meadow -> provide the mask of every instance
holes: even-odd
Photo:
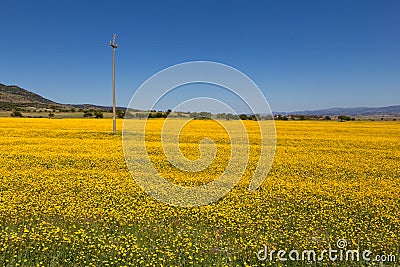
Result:
[[[256,164],[256,156],[251,156],[244,175],[236,187],[222,199],[209,205],[189,208],[175,207],[154,200],[139,187],[126,168],[121,139],[122,120],[118,120],[118,134],[111,134],[111,119],[50,119],[0,118],[0,266],[267,266],[271,265],[308,266],[307,261],[295,261],[259,260],[256,253],[266,246],[272,250],[319,250],[335,248],[338,239],[346,239],[348,249],[372,250],[373,255],[396,255],[400,261],[400,122],[276,121],[277,137],[276,153],[272,168],[261,187],[252,193],[247,188]],[[228,136],[210,121],[194,121],[182,134],[180,146],[184,155],[192,159],[198,158],[197,142],[207,135],[216,142],[218,150],[215,162],[208,168],[195,176],[175,169],[166,159],[159,144],[159,134],[163,119],[148,120],[148,149],[150,157],[159,172],[175,183],[189,186],[207,183],[221,174],[226,166],[226,158],[229,153]],[[332,261],[326,259],[313,265],[354,266],[379,265],[379,262]],[[252,154],[257,153],[259,144],[256,137],[256,121],[244,121],[250,134]]]

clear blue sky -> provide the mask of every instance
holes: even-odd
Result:
[[[274,111],[289,111],[330,107],[381,106],[400,104],[400,1],[393,0],[269,1],[42,1],[16,1],[2,0],[0,4],[1,17],[0,30],[0,83],[19,85],[60,103],[87,103],[111,105],[111,48],[107,45],[115,31],[120,47],[116,50],[117,70],[117,105],[127,105],[135,89],[154,73],[174,64],[195,60],[209,60],[228,64],[242,71],[255,81],[263,91]]]

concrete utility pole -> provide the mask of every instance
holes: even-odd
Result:
[[[115,50],[118,46],[119,45],[115,43],[116,35],[115,33],[111,42],[110,40],[110,45],[112,48],[112,91],[113,117],[113,132],[115,135],[116,131],[116,106],[115,79]]]

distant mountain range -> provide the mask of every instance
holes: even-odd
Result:
[[[15,85],[5,85],[0,83],[0,109],[11,109],[24,107],[45,108],[71,108],[94,109],[110,109],[110,107],[90,104],[63,104],[52,101],[30,91],[19,87]],[[359,107],[345,108],[339,107],[315,110],[310,110],[290,112],[272,112],[275,114],[287,115],[291,114],[306,115],[337,116],[337,115],[356,116],[374,116],[376,115],[381,116],[385,115],[396,116],[400,116],[400,105],[393,105],[395,106],[379,107]],[[125,107],[117,107],[117,109],[125,109]]]
[[[377,107],[355,107],[347,108],[339,107],[323,109],[315,110],[310,110],[302,111],[274,113],[275,114],[290,115],[288,114],[309,115],[333,116],[343,115],[350,116],[376,116],[374,115],[380,116],[385,115],[396,116],[400,116],[400,105],[393,105],[395,106]]]

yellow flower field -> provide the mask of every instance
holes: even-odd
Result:
[[[400,122],[277,121],[277,148],[272,169],[260,188],[253,193],[246,190],[255,168],[259,146],[255,121],[245,121],[251,143],[251,157],[244,175],[237,186],[221,200],[206,206],[190,208],[173,207],[154,200],[138,186],[125,165],[120,132],[116,136],[111,133],[111,119],[30,119],[0,118],[1,147],[0,182],[0,266],[254,266],[277,265],[305,266],[307,262],[278,262],[274,260],[259,261],[256,254],[265,246],[272,250],[313,249],[317,251],[334,247],[339,239],[347,239],[349,249],[371,250],[374,255],[396,255],[400,262]],[[162,152],[159,133],[163,119],[148,120],[147,145],[150,157],[157,170],[174,183],[191,186],[210,182],[223,172],[230,152],[229,137],[216,123],[209,121],[193,121],[182,132],[180,146],[184,155],[191,159],[199,157],[198,144],[201,138],[209,136],[217,145],[217,156],[213,164],[196,175],[178,170],[168,162]],[[336,266],[352,266],[355,262],[335,262]],[[333,265],[332,261],[325,260],[318,264]],[[119,120],[117,129],[121,130],[123,121]]]

